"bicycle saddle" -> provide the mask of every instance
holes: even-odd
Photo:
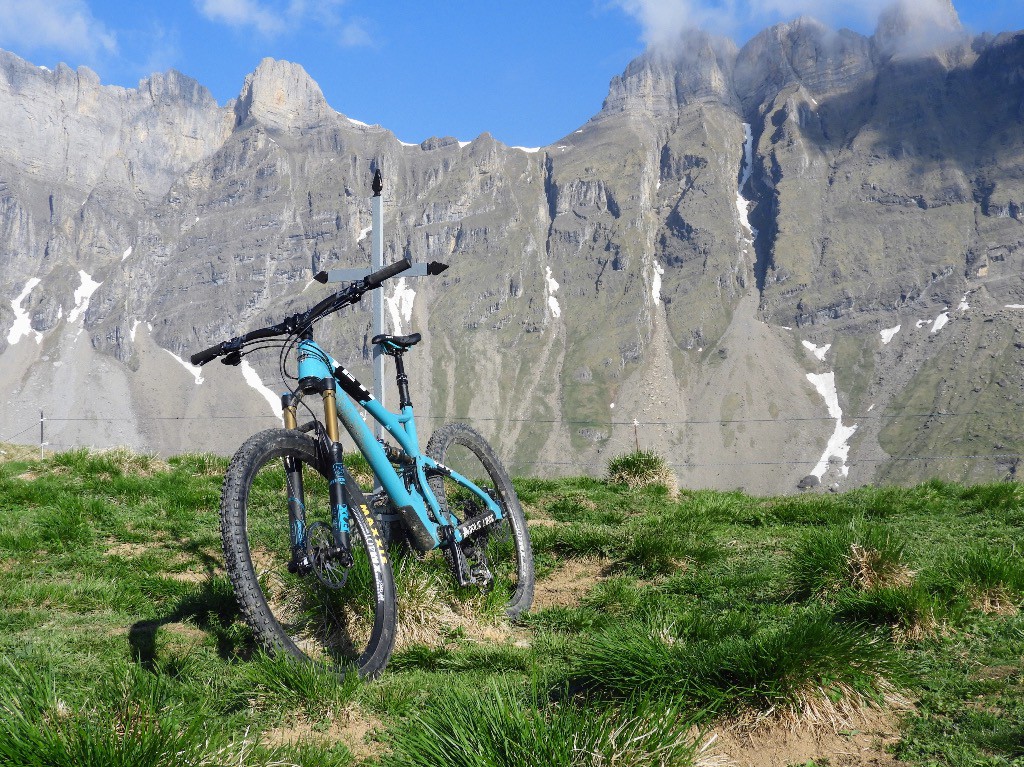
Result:
[[[403,353],[420,341],[422,337],[420,333],[413,333],[413,334],[402,336],[395,336],[384,334],[374,336],[371,340],[371,344],[379,344],[383,346],[385,352],[390,354],[397,353]]]

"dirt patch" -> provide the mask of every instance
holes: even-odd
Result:
[[[263,734],[261,741],[264,745],[273,746],[293,745],[310,741],[327,745],[341,741],[349,750],[358,762],[380,754],[382,749],[379,743],[373,743],[373,734],[383,728],[383,722],[375,716],[354,705],[350,705],[335,713],[326,725],[312,723],[303,717],[298,718],[293,722],[269,730]]]
[[[528,520],[527,525],[529,527],[556,527],[562,524],[552,519],[544,518],[535,518]]]
[[[535,584],[533,611],[556,606],[568,607],[578,605],[583,597],[601,580],[604,566],[601,560],[596,558],[568,559],[558,569]]]
[[[179,582],[190,583],[199,583],[208,580],[211,574],[207,569],[195,569],[189,570],[165,573],[165,577]]]
[[[124,558],[133,558],[142,556],[155,547],[139,543],[123,542],[110,544],[104,553],[108,556],[116,556]]]
[[[735,767],[787,767],[791,765],[802,765],[812,761],[823,764],[825,759],[830,767],[901,767],[908,764],[896,759],[886,749],[900,739],[896,712],[862,708],[846,727],[838,728],[815,726],[789,726],[784,723],[769,727],[725,726],[715,729],[710,736],[713,740],[707,753],[723,757],[723,764]]]
[[[979,668],[972,676],[972,679],[984,681],[999,681],[1006,680],[1018,675],[1024,674],[1024,670],[1020,667],[1011,665],[1001,665],[999,666],[987,666]]]

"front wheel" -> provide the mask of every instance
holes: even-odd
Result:
[[[332,540],[332,515],[328,489],[330,476],[312,438],[295,430],[271,429],[250,437],[234,455],[225,476],[221,502],[221,530],[227,569],[243,616],[265,648],[339,668],[355,666],[361,676],[374,676],[384,669],[394,645],[396,624],[395,590],[392,571],[371,514],[357,485],[349,479],[346,483],[351,559],[326,559]],[[305,506],[305,525],[291,529],[288,504]],[[286,478],[285,465],[292,469]]]
[[[470,480],[492,497],[502,509],[503,519],[463,541],[462,548],[471,567],[488,574],[492,593],[499,599],[507,600],[504,605],[508,616],[514,618],[531,607],[534,589],[534,569],[531,546],[525,518],[511,481],[494,451],[481,434],[465,424],[451,423],[435,429],[425,450],[430,457]],[[449,477],[431,476],[428,481],[443,511],[453,514],[461,523],[484,512],[484,506],[476,495]]]

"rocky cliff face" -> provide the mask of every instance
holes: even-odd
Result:
[[[958,478],[990,478],[1014,472],[1022,438],[999,425],[1022,400],[1023,304],[1024,36],[966,39],[952,16],[916,18],[896,9],[870,38],[802,19],[764,31],[741,49],[697,31],[635,60],[612,84],[602,109],[581,129],[536,152],[506,147],[485,134],[466,145],[445,137],[405,146],[382,127],[359,124],[328,107],[315,83],[295,64],[266,60],[247,78],[236,101],[220,107],[201,86],[176,72],[154,76],[131,90],[102,86],[88,69],[45,71],[7,54],[0,55],[0,379],[9,393],[0,416],[0,438],[32,425],[43,407],[51,422],[51,442],[230,452],[249,433],[275,422],[262,383],[280,392],[275,352],[254,360],[254,368],[189,368],[180,360],[202,347],[310,304],[326,291],[310,277],[321,268],[368,264],[369,180],[376,167],[384,171],[387,256],[450,262],[441,278],[405,280],[386,292],[395,331],[424,330],[427,339],[410,356],[414,400],[427,428],[443,420],[469,419],[497,443],[517,472],[598,474],[609,457],[639,443],[667,455],[685,484],[787,492],[809,473],[828,484],[917,479],[941,471]],[[369,315],[361,306],[321,325],[320,339],[359,375],[369,375]]]

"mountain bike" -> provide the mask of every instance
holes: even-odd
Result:
[[[534,573],[531,546],[523,512],[508,475],[485,438],[465,423],[448,423],[436,429],[422,452],[419,445],[403,356],[421,340],[421,334],[375,336],[371,342],[394,359],[400,412],[391,412],[313,340],[314,324],[334,313],[359,302],[363,295],[412,266],[403,259],[352,283],[308,309],[271,326],[253,330],[192,355],[192,364],[201,366],[219,357],[225,365],[238,365],[245,355],[267,348],[279,348],[279,365],[288,390],[282,396],[283,427],[262,431],[249,438],[232,457],[223,482],[220,515],[225,562],[243,616],[264,648],[372,677],[383,671],[395,644],[397,621],[396,593],[388,542],[404,540],[418,553],[442,550],[458,586],[482,588],[504,602],[507,615],[514,619],[533,603]],[[375,474],[379,489],[367,498],[343,462],[340,422]],[[356,405],[380,423],[394,442],[375,439]],[[322,402],[322,419],[303,399],[318,394]],[[433,261],[427,274],[438,274],[448,266]],[[300,407],[314,416],[300,426]],[[298,359],[294,374],[287,366],[293,352]],[[315,278],[326,283],[326,273]]]

